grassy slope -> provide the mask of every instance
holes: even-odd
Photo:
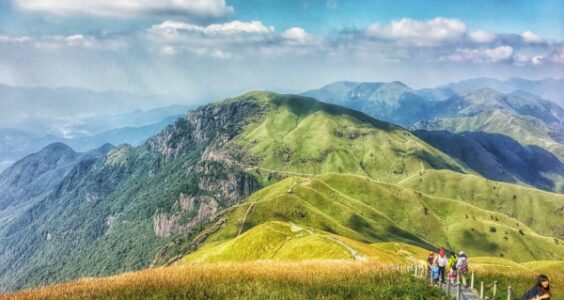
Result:
[[[429,285],[424,281],[414,277],[409,273],[396,271],[375,262],[324,261],[293,263],[295,262],[274,262],[270,261],[235,264],[207,264],[187,267],[174,267],[154,269],[97,279],[85,279],[58,285],[7,295],[5,299],[190,299],[376,299],[442,299],[443,292]]]
[[[262,92],[253,92],[237,98],[227,100],[218,104],[233,101],[253,101],[262,103],[268,107],[267,111],[256,121],[245,127],[243,132],[233,141],[232,146],[240,149],[249,154],[247,158],[264,170],[271,170],[312,174],[331,172],[358,174],[390,182],[395,182],[424,168],[464,170],[462,166],[448,156],[427,144],[402,128],[392,124],[376,120],[356,111],[333,105],[323,103],[311,98]]]
[[[447,130],[452,132],[475,131],[483,131],[493,133],[498,133],[506,135],[525,145],[536,145],[544,148],[552,152],[562,161],[564,161],[564,146],[550,138],[549,131],[541,122],[526,117],[518,116],[499,110],[491,110],[472,116],[440,119],[432,122],[432,126],[429,130]]]
[[[534,259],[546,259],[551,260],[564,258],[564,249],[562,245],[557,245],[553,238],[542,237],[524,224],[501,213],[485,210],[460,201],[430,196],[411,190],[388,184],[379,183],[364,177],[340,174],[324,174],[313,178],[289,178],[255,193],[242,204],[224,211],[223,216],[227,221],[223,227],[208,238],[208,243],[224,241],[237,237],[239,233],[273,220],[288,222],[321,230],[350,239],[366,243],[385,242],[401,242],[413,244],[425,248],[441,246],[458,250],[463,249],[472,256],[497,256],[502,255],[517,261],[526,261]],[[524,230],[525,236],[519,233],[519,229]],[[492,226],[497,232],[491,232]]]
[[[236,261],[273,260],[292,260],[331,259],[350,260],[354,259],[353,253],[362,256],[361,260],[368,258],[384,263],[409,264],[415,259],[411,252],[401,252],[406,254],[401,256],[396,255],[390,250],[386,250],[360,242],[314,229],[306,228],[293,224],[276,221],[272,221],[256,226],[235,238],[224,242],[218,242],[207,245],[184,258],[175,265],[187,265],[197,263]]]
[[[399,183],[400,186],[423,192],[430,195],[447,198],[460,200],[484,209],[501,212],[507,215],[511,216],[530,227],[538,233],[545,236],[552,236],[564,239],[564,228],[562,222],[564,214],[564,195],[546,192],[517,185],[496,182],[472,175],[461,175],[456,172],[429,170],[423,173],[415,175]],[[527,229],[521,228],[527,235]]]

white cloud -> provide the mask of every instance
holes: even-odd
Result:
[[[543,43],[544,41],[544,39],[540,36],[530,31],[526,31],[521,34],[522,39],[525,43],[529,43],[533,44],[538,43]]]
[[[298,27],[293,27],[289,29],[288,29],[281,34],[283,38],[291,42],[293,42],[297,44],[305,44],[309,41],[311,40],[311,36],[303,29]]]
[[[65,36],[57,35],[33,37],[23,36],[19,37],[5,36],[0,36],[0,43],[24,46],[29,46],[37,49],[54,50],[68,48],[77,48],[95,50],[115,50],[125,48],[127,47],[127,43],[119,38],[114,39],[108,38],[100,38],[92,36],[87,36],[79,34]]]
[[[307,33],[304,29],[297,27],[290,28],[280,33],[271,26],[266,26],[259,21],[244,22],[237,20],[232,22],[203,26],[175,21],[167,21],[152,26],[147,32],[149,41],[154,45],[159,45],[157,51],[163,55],[171,55],[183,53],[195,54],[199,56],[206,56],[218,59],[226,59],[230,58],[237,59],[245,57],[261,55],[265,57],[284,55],[292,51],[296,55],[306,55],[312,52],[312,48],[321,49],[319,40]]]
[[[510,60],[513,56],[515,50],[510,46],[500,46],[495,48],[489,49],[457,49],[455,53],[450,55],[440,57],[440,60],[452,61],[459,62],[463,62],[465,61],[477,63],[493,63]]]
[[[477,43],[489,43],[495,40],[496,36],[496,35],[485,31],[479,30],[480,31],[476,31],[469,33],[469,36],[471,40]]]
[[[545,59],[545,57],[541,55],[537,55],[532,57],[531,61],[534,65],[538,65],[543,63]]]
[[[237,20],[228,23],[218,24],[214,24],[206,26],[202,26],[180,22],[174,21],[166,21],[160,24],[152,26],[150,30],[151,32],[166,35],[184,33],[198,33],[209,36],[247,34],[266,34],[274,32],[274,28],[264,26],[260,21],[242,22]]]
[[[230,6],[226,5],[225,0],[122,0],[12,0],[17,9],[42,12],[60,15],[93,15],[108,16],[129,17],[139,15],[181,15],[202,18],[215,18],[224,17],[231,14],[234,9]]]
[[[462,22],[456,19],[450,19],[438,17],[431,20],[425,21],[418,21],[406,18],[400,20],[394,21],[387,25],[375,24],[369,25],[366,29],[366,34],[370,37],[381,39],[393,40],[416,44],[419,46],[434,46],[443,42],[453,41],[462,38],[466,33],[466,25]]]

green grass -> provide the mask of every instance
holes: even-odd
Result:
[[[429,195],[459,200],[487,210],[497,211],[513,217],[535,231],[532,233],[526,228],[511,226],[523,232],[523,236],[536,233],[557,238],[564,239],[564,229],[562,223],[564,213],[561,208],[564,204],[564,195],[542,191],[535,189],[512,184],[496,182],[478,176],[461,174],[444,170],[428,170],[423,173],[415,175],[399,183],[400,186],[416,190]]]
[[[462,201],[432,196],[390,184],[381,183],[362,176],[338,174],[324,174],[311,178],[291,177],[251,195],[243,204],[225,210],[221,216],[227,220],[220,230],[210,235],[206,243],[226,241],[236,238],[242,240],[244,235],[237,237],[240,231],[244,232],[272,221],[281,221],[326,232],[346,239],[366,243],[397,242],[411,244],[424,249],[434,249],[439,246],[458,251],[463,250],[471,256],[501,256],[520,262],[535,260],[556,260],[564,258],[564,247],[560,244],[556,244],[553,238],[541,236],[523,223],[502,213],[483,209]],[[271,240],[280,239],[266,235],[261,238],[266,244]],[[256,254],[237,253],[236,257],[255,256]],[[311,258],[316,255],[300,253]],[[301,256],[287,257],[299,260]],[[413,252],[420,256],[423,252]],[[518,230],[525,232],[523,236]]]
[[[429,130],[447,130],[452,132],[475,131],[481,131],[493,133],[498,133],[506,135],[525,145],[536,145],[544,148],[552,152],[562,161],[564,160],[564,146],[552,139],[546,126],[538,120],[522,116],[518,116],[501,110],[490,110],[473,116],[439,119],[431,122]]]
[[[266,109],[261,116],[246,126],[242,132],[231,142],[231,146],[243,151],[247,160],[263,171],[274,170],[280,172],[315,174],[331,172],[356,174],[391,182],[397,181],[425,168],[450,169],[462,172],[464,168],[448,156],[427,144],[402,128],[392,124],[373,119],[361,113],[341,107],[320,102],[311,98],[262,92],[254,92],[227,101],[251,101],[265,105]]]

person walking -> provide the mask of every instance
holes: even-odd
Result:
[[[522,299],[525,300],[539,300],[544,299],[551,300],[550,286],[548,277],[545,275],[539,275],[537,278],[537,282],[535,286],[524,295]]]
[[[446,283],[445,277],[445,273],[446,267],[448,263],[448,260],[443,249],[440,249],[439,254],[440,255],[435,258],[435,262],[437,263],[439,269],[440,279],[442,283]]]
[[[458,260],[456,264],[457,273],[461,281],[461,282],[465,288],[469,288],[468,287],[466,279],[466,275],[468,272],[468,259],[463,250],[459,252]]]
[[[451,250],[448,260],[448,265],[449,269],[448,274],[448,278],[451,285],[454,286],[456,285],[457,271],[457,266],[458,258],[455,252]]]
[[[428,276],[432,277],[432,270],[435,258],[435,256],[434,252],[430,252],[427,259],[427,272]]]

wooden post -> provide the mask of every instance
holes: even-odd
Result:
[[[511,300],[512,298],[512,290],[511,286],[508,286],[507,296],[507,300]]]
[[[493,298],[495,298],[497,293],[497,281],[494,281],[493,290]]]
[[[475,275],[474,271],[472,271],[471,276],[471,289],[473,292],[474,288],[474,285]]]
[[[481,281],[480,288],[480,299],[484,299],[484,283],[485,282]]]
[[[449,284],[447,284],[447,297],[450,298],[451,294],[451,285]]]
[[[459,300],[461,299],[461,285],[459,285],[461,284],[457,285],[456,292],[456,299]]]

